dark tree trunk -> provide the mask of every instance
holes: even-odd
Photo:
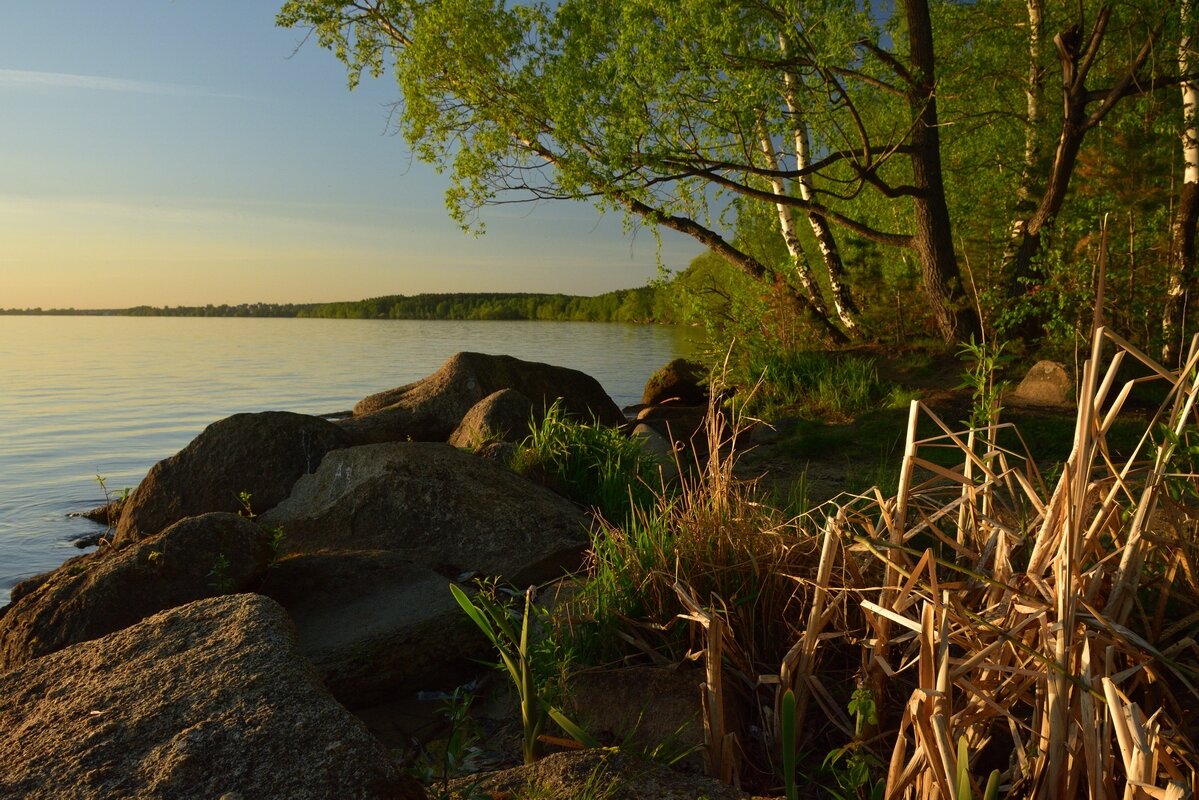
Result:
[[[978,317],[964,290],[953,246],[950,218],[945,196],[941,164],[935,86],[935,62],[931,21],[927,0],[903,0],[902,6],[907,21],[914,81],[908,96],[915,121],[910,138],[914,187],[915,229],[912,242],[920,261],[924,286],[941,338],[947,342],[959,342],[978,334],[980,329]]]
[[[688,235],[708,247],[746,275],[766,284],[778,284],[778,276],[761,262],[730,244],[716,232],[687,217],[667,215],[636,199],[626,195],[616,195],[617,199],[631,211],[652,222]],[[827,314],[821,314],[811,303],[808,298],[791,291],[790,297],[797,312],[806,316],[816,332],[829,344],[839,345],[848,343],[848,337],[832,323]]]
[[[1105,30],[1107,16],[1105,8],[1096,23],[1086,53],[1081,50],[1078,30],[1072,29],[1058,35],[1054,39],[1062,69],[1063,118],[1049,176],[1040,200],[1028,216],[1013,223],[1009,240],[1002,258],[1001,274],[1006,285],[1006,294],[1011,301],[1018,301],[1036,278],[1034,261],[1041,249],[1042,233],[1055,219],[1063,206],[1081,147],[1088,129],[1086,75],[1090,60],[1081,68],[1079,64],[1083,57],[1099,46]],[[1042,321],[1029,317],[1013,333],[1023,338],[1033,338],[1039,334]]]

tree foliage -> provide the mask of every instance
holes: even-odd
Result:
[[[280,25],[306,27],[346,64],[352,87],[363,73],[394,75],[400,94],[397,124],[415,154],[448,172],[447,206],[464,228],[481,229],[480,210],[491,203],[585,197],[638,223],[662,225],[693,237],[778,301],[813,340],[886,335],[890,308],[906,309],[946,340],[965,340],[982,322],[1036,338],[1069,311],[1044,307],[1042,295],[1077,300],[1089,279],[1058,291],[1088,256],[1079,244],[1094,233],[1093,207],[1124,214],[1134,205],[1143,227],[1131,226],[1132,269],[1158,268],[1145,260],[1169,233],[1151,210],[1170,206],[1169,152],[1181,127],[1175,107],[1157,100],[1185,80],[1176,52],[1194,13],[1171,2],[1044,4],[1042,0],[899,1],[890,14],[851,0],[609,0],[564,0],[556,5],[474,0],[287,0],[278,17]],[[1156,185],[1129,205],[1133,162],[1149,164]],[[880,295],[877,275],[908,276],[923,295],[917,302],[897,280]]]

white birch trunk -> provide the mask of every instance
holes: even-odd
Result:
[[[796,232],[792,207],[779,201],[776,206],[782,236],[793,264],[796,275],[814,310],[821,315],[827,317],[827,311],[821,291],[808,264]],[[778,173],[782,171],[779,154],[774,147],[764,124],[759,119],[758,130],[760,148],[770,168]],[[773,176],[770,180],[774,194],[781,197],[786,195],[787,191],[783,178]]]
[[[827,220],[821,215],[809,211],[808,218],[824,264],[837,317],[851,338],[860,333],[857,318],[858,311],[848,287],[844,280],[844,268],[836,242]],[[808,129],[796,96],[796,77],[789,71],[784,71],[784,98],[792,127],[797,171],[801,173],[810,163],[810,139]],[[815,196],[813,180],[810,174],[801,174],[797,181],[801,199],[812,203]],[[786,57],[787,49],[784,37],[779,36],[780,52]]]
[[[1162,359],[1165,365],[1172,366],[1178,363],[1181,348],[1188,295],[1195,279],[1196,257],[1196,226],[1199,213],[1199,82],[1187,81],[1181,84],[1181,97],[1184,123],[1182,129],[1183,181],[1172,227],[1171,260],[1166,300],[1162,321],[1163,344]],[[1195,7],[1195,0],[1183,0],[1181,7],[1182,32],[1178,52],[1179,71],[1182,76],[1188,74],[1192,64],[1190,51],[1196,40],[1189,30]]]
[[[1199,81],[1185,81],[1181,86],[1182,96],[1182,105],[1185,123],[1182,136],[1184,163],[1184,183],[1199,184],[1199,107]],[[1181,11],[1184,33],[1179,46],[1178,56],[1180,75],[1189,74],[1192,65],[1190,54],[1191,49],[1199,43],[1186,29],[1195,12],[1195,0],[1184,0]]]

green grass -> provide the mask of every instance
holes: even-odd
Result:
[[[788,513],[762,497],[756,487],[732,478],[734,455],[718,449],[697,472],[687,475],[672,495],[660,494],[653,506],[637,511],[622,525],[605,525],[594,531],[589,563],[576,600],[570,628],[561,632],[570,639],[569,647],[581,663],[599,664],[655,652],[674,662],[685,657],[693,643],[679,617],[686,609],[679,596],[680,589],[705,604],[717,596],[733,625],[745,633],[740,643],[746,664],[778,662],[804,622],[797,617],[796,578],[811,572],[813,544],[807,531],[789,522]],[[715,425],[709,432],[709,444],[726,440],[728,431]]]
[[[833,354],[815,351],[794,351],[751,356],[746,368],[750,382],[761,379],[761,386],[749,408],[750,413],[769,416],[782,412],[797,413],[805,416],[846,420],[873,409],[902,407],[910,401],[912,394],[880,378],[874,359],[854,354]]]
[[[863,413],[851,422],[834,422],[800,418],[779,446],[789,458],[803,464],[821,463],[845,476],[841,490],[856,494],[876,485],[887,495],[896,491],[904,446],[908,416],[907,408],[885,408]],[[1043,473],[1050,473],[1068,457],[1074,437],[1074,418],[1070,414],[1036,410],[1004,409],[999,421],[1015,425],[1000,428],[997,445],[1011,452],[1023,454],[1026,449]],[[1125,456],[1132,451],[1144,430],[1144,420],[1130,417],[1117,419],[1107,437],[1113,457]],[[920,456],[941,466],[954,467],[961,465],[962,455],[954,448],[924,448]],[[954,430],[962,430],[967,426],[958,419],[967,414],[966,409],[941,409],[942,420]],[[940,432],[931,421],[921,418],[917,438],[933,437]],[[811,498],[817,501],[829,498]]]
[[[563,412],[560,403],[555,402],[547,411],[543,420],[532,426],[530,435],[518,448],[512,463],[514,471],[545,483],[548,487],[582,505],[596,509],[604,518],[619,523],[629,518],[635,510],[652,507],[656,498],[653,487],[660,484],[656,462],[644,453],[639,440],[628,437],[620,430],[596,423],[585,423],[572,419]]]

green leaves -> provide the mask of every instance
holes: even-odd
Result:
[[[596,741],[541,696],[541,688],[536,679],[529,637],[529,622],[533,606],[533,588],[526,590],[519,634],[512,622],[509,608],[499,603],[484,590],[470,597],[456,584],[451,583],[449,588],[455,600],[467,615],[492,643],[500,657],[500,666],[513,682],[519,698],[522,717],[522,751],[525,763],[530,764],[538,758],[538,742],[547,714],[575,739],[587,746],[598,746]]]

